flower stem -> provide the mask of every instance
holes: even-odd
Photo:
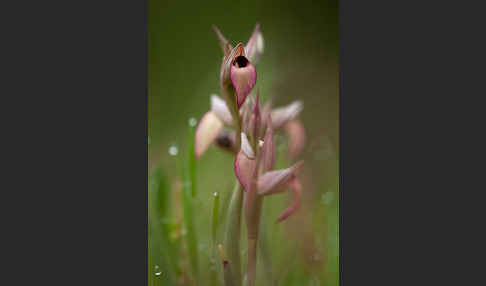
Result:
[[[261,210],[263,201],[263,197],[258,195],[255,189],[254,196],[255,196],[252,200],[252,205],[249,209],[251,213],[247,215],[248,246],[248,273],[247,271],[248,286],[255,286],[256,274],[257,255],[258,241],[258,233]],[[250,200],[252,198],[246,198]]]
[[[228,216],[227,225],[224,243],[224,246],[227,251],[228,260],[231,265],[231,271],[224,271],[225,281],[233,281],[233,285],[240,286],[241,284],[240,248],[241,217],[243,200],[243,191],[238,180],[236,183],[232,196],[228,210]],[[225,277],[230,274],[233,277]]]

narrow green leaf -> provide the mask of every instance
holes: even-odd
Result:
[[[212,217],[212,239],[213,243],[216,243],[216,235],[219,224],[219,193],[216,192],[213,194],[214,198],[213,208]]]
[[[227,225],[224,243],[224,246],[227,251],[229,264],[231,262],[231,271],[224,271],[225,280],[232,281],[236,286],[240,286],[242,281],[241,274],[240,242],[241,220],[243,197],[243,191],[238,180],[233,191],[232,196],[228,210],[227,218]],[[226,277],[226,275],[232,275],[232,277]]]
[[[175,261],[176,257],[172,251],[174,249],[170,244],[166,225],[162,222],[168,219],[168,207],[169,195],[166,180],[161,169],[157,167],[149,179],[148,197],[149,207],[148,247],[149,257],[149,267],[148,272],[150,285],[162,285],[162,280],[170,284],[175,281]]]

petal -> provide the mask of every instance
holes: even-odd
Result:
[[[268,195],[280,192],[284,190],[285,185],[291,181],[295,176],[296,172],[299,170],[303,163],[303,161],[299,161],[299,162],[289,168],[280,170],[272,171],[267,172],[260,176],[258,180],[258,194],[263,195]]]
[[[253,33],[245,47],[246,54],[250,61],[255,63],[256,64],[263,53],[264,48],[263,37],[263,36],[260,30],[260,26],[261,25],[257,24],[254,29]]]
[[[255,138],[259,138],[259,131],[261,127],[261,114],[259,104],[259,91],[257,90],[256,100],[253,104],[253,110],[251,114],[250,125],[250,134]]]
[[[272,100],[267,100],[263,107],[262,112],[262,126],[264,127],[268,125],[267,123],[268,119],[271,115],[272,109]],[[263,135],[262,133],[261,135]]]
[[[274,128],[277,129],[283,126],[284,124],[293,119],[302,111],[303,107],[303,105],[301,101],[295,101],[293,102],[287,106],[279,108],[274,109],[272,113],[273,125]]]
[[[211,109],[219,118],[221,120],[226,124],[231,126],[233,122],[231,113],[225,101],[217,95],[213,94],[212,96],[211,94]]]
[[[289,187],[291,188],[295,191],[295,195],[294,200],[290,206],[284,211],[282,213],[277,219],[276,223],[278,223],[286,219],[287,218],[296,211],[300,204],[301,199],[302,187],[300,182],[296,176],[291,182],[290,180]]]
[[[246,155],[249,159],[253,159],[255,158],[255,154],[245,133],[242,132],[241,135],[241,149],[244,155]]]
[[[298,156],[301,152],[305,145],[306,139],[305,130],[303,124],[299,120],[295,119],[290,121],[284,125],[284,129],[288,137],[289,142],[288,143],[288,149],[289,155],[293,161]]]
[[[249,185],[253,171],[256,166],[256,160],[252,160],[248,159],[246,155],[245,156],[241,150],[237,155],[235,159],[234,167],[235,169],[235,173],[240,183],[243,187],[245,191],[247,191],[249,187]]]
[[[239,150],[237,149],[236,142],[236,135],[234,131],[232,131],[222,130],[218,135],[216,139],[215,138],[215,142],[218,147],[235,155],[237,154]]]
[[[232,49],[228,55],[224,57],[220,73],[220,83],[221,87],[225,89],[229,87],[228,85],[231,85],[230,70],[234,60],[236,58],[239,56],[245,56],[245,53],[242,42],[241,44],[240,42],[237,46]],[[223,92],[223,97],[225,96],[225,92]],[[226,91],[226,93],[230,93],[230,91]]]
[[[270,115],[268,119],[270,123],[267,127],[263,145],[262,149],[263,163],[263,171],[266,172],[274,168],[275,158],[275,148],[274,143],[273,130]]]
[[[238,62],[241,58],[241,66],[237,63],[231,65],[230,72],[230,76],[232,84],[235,90],[237,100],[238,108],[243,104],[246,98],[255,85],[257,77],[256,71],[253,65],[244,57],[239,56],[234,60]]]
[[[244,132],[248,134],[251,134],[251,130],[250,126],[251,126],[250,122],[252,115],[253,98],[249,97],[244,103],[239,110],[241,121],[242,128],[242,132]]]
[[[225,38],[220,31],[215,25],[212,25],[213,29],[217,35],[219,42],[220,45],[225,57],[228,56],[232,49],[232,47],[230,43]]]
[[[212,111],[208,111],[201,119],[196,129],[195,136],[195,152],[196,158],[199,158],[207,149],[210,145],[215,139],[223,128],[223,123]]]

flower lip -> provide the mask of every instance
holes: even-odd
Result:
[[[219,145],[226,148],[230,148],[232,145],[232,143],[229,137],[227,136],[218,136],[216,139],[218,145]]]
[[[244,56],[240,56],[236,57],[233,63],[233,65],[239,68],[243,68],[247,66],[249,62],[249,60]]]

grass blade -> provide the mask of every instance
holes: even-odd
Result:
[[[240,242],[241,220],[243,197],[243,191],[238,180],[236,183],[232,196],[228,210],[228,214],[227,227],[225,236],[224,245],[228,253],[228,259],[231,264],[231,271],[224,271],[225,277],[225,281],[230,279],[235,286],[240,286],[242,281],[241,274]],[[232,275],[232,278],[226,277],[226,275]]]

